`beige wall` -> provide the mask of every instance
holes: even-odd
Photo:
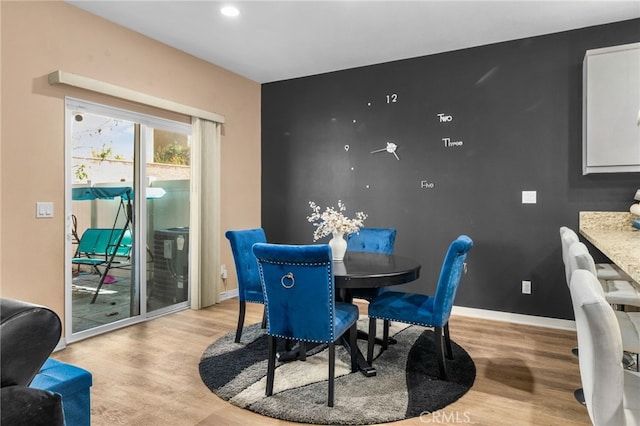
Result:
[[[260,226],[260,88],[259,84],[111,23],[60,1],[28,2],[1,1],[1,130],[0,167],[1,178],[0,207],[0,296],[17,298],[49,306],[64,319],[64,246],[65,232],[64,209],[65,156],[64,133],[64,97],[69,96],[121,106],[121,102],[78,89],[48,85],[47,74],[59,69],[220,114],[226,117],[222,140],[222,193],[221,232],[227,229]],[[223,262],[231,271],[226,289],[236,288],[233,260],[224,238],[220,244]],[[53,201],[54,219],[35,219],[36,201]],[[148,111],[145,107],[129,106],[133,109]]]

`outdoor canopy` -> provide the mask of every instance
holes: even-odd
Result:
[[[127,200],[133,199],[133,187],[93,187],[80,187],[72,188],[72,199],[76,201],[102,199],[113,199],[117,197]],[[162,198],[166,192],[161,188],[146,188],[146,199],[153,199]]]

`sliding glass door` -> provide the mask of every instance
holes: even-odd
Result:
[[[149,187],[162,193],[162,197],[148,198],[146,205],[147,209],[147,243],[149,249],[147,291],[147,311],[151,314],[162,313],[176,304],[186,303],[189,298],[189,241],[190,193],[191,172],[190,165],[190,152],[187,135],[158,129],[147,128],[147,140],[153,140],[154,152],[147,157],[146,168],[149,174]]]
[[[189,139],[190,125],[74,99],[67,99],[66,109],[68,201],[66,205],[68,224],[67,252],[68,266],[66,293],[67,317],[67,341],[77,340],[142,320],[148,317],[189,306],[189,194],[191,177]]]

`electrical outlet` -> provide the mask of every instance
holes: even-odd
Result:
[[[223,264],[221,266],[221,278],[223,279],[227,279],[228,276],[226,266],[227,265]]]
[[[532,289],[531,284],[532,284],[531,281],[527,281],[523,280],[522,283],[522,294],[531,294]]]

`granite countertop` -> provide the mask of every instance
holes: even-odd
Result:
[[[580,212],[580,233],[614,263],[632,278],[636,283],[640,283],[640,230],[633,228],[631,224],[635,216],[627,212]]]

